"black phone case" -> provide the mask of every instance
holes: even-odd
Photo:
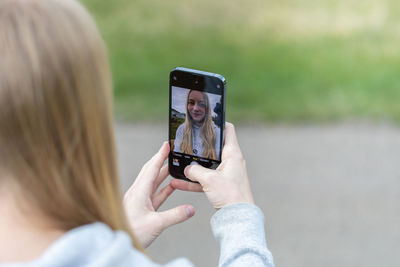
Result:
[[[183,172],[185,167],[195,162],[204,167],[214,169],[218,167],[221,162],[221,158],[224,139],[225,118],[226,80],[222,75],[196,70],[181,67],[177,67],[171,71],[170,75],[169,90],[169,138],[168,138],[171,149],[168,159],[169,171],[170,175],[176,178],[192,182],[194,182],[186,178]],[[187,154],[179,153],[172,151],[173,144],[172,143],[172,127],[171,120],[173,120],[172,111],[172,86],[175,86],[187,89],[197,90],[215,94],[221,95],[221,102],[219,107],[221,109],[221,114],[220,131],[220,149],[219,158],[216,160],[212,160]],[[221,88],[217,88],[219,84]]]

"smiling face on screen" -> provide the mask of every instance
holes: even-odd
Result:
[[[187,105],[187,109],[193,121],[196,125],[200,125],[203,123],[206,113],[207,104],[206,101],[202,92],[193,90],[194,91],[191,91],[188,97]]]

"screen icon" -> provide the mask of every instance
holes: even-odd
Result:
[[[175,158],[173,158],[173,160],[172,164],[175,166],[180,166],[179,161],[179,159]]]

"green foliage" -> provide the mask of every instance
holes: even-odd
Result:
[[[385,119],[400,121],[400,93],[398,73],[400,58],[398,50],[400,38],[398,31],[400,7],[395,0],[367,0],[363,1],[349,0],[324,0],[320,1],[304,0],[267,1],[257,0],[221,1],[145,0],[130,1],[124,0],[105,1],[95,0],[82,1],[94,15],[109,48],[114,80],[116,108],[119,118],[137,121],[166,121],[168,117],[168,83],[169,71],[178,65],[223,74],[228,81],[227,96],[227,119],[231,121],[260,121],[271,122],[278,121],[293,122],[339,120],[349,118]]]
[[[170,139],[173,140],[176,138],[176,132],[179,126],[183,123],[184,123],[185,119],[181,118],[172,118],[171,121],[171,135]]]

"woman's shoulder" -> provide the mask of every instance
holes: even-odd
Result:
[[[156,264],[140,252],[133,247],[130,237],[124,231],[113,231],[110,227],[103,223],[98,222],[75,228],[69,231],[51,245],[42,255],[39,259],[33,262],[30,266],[79,266],[85,263],[85,266],[138,266],[155,267],[160,265]],[[193,266],[185,259],[178,259],[166,266]],[[20,265],[12,265],[14,267],[25,266],[24,264]]]

